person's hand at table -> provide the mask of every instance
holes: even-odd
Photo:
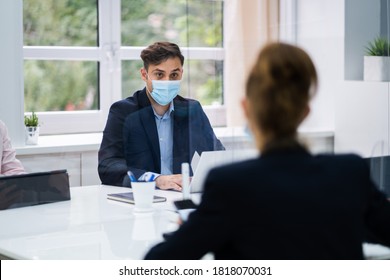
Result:
[[[182,191],[182,175],[180,174],[176,174],[174,175],[161,175],[157,177],[156,182],[156,186],[160,189],[164,190],[168,190],[170,189],[178,191]]]

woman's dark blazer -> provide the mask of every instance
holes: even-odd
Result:
[[[291,149],[270,151],[259,158],[214,169],[208,175],[202,200],[198,208],[168,241],[157,245],[146,255],[146,259],[198,259],[209,252],[213,253],[216,259],[363,259],[362,245],[367,232],[379,242],[390,247],[390,203],[371,181],[368,165],[365,160],[355,155],[311,155],[302,148]]]

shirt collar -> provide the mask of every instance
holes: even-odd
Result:
[[[171,114],[174,110],[174,103],[173,100],[170,104],[170,105],[169,109],[165,112],[163,116],[158,115],[154,109],[152,105],[152,107],[154,114],[157,119],[165,119],[169,118]]]

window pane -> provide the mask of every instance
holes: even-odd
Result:
[[[169,41],[177,43],[181,47],[222,47],[223,0],[164,0],[160,1],[150,0],[122,0],[122,44],[129,46],[145,46],[157,41]]]
[[[25,112],[36,111],[63,111],[86,110],[94,110],[98,109],[98,62],[66,61],[54,61],[26,60],[24,63],[24,80]]]
[[[122,61],[122,97],[125,98],[132,96],[135,91],[142,89],[145,87],[145,83],[141,78],[140,70],[143,65],[142,61]]]
[[[203,105],[219,105],[223,104],[223,61],[201,60],[186,60],[184,67],[184,74],[182,84],[182,94],[183,96],[198,100]]]
[[[223,104],[222,89],[223,91],[223,62],[219,61],[203,60],[191,60],[189,61],[185,61],[183,79],[181,85],[181,91],[180,95],[198,100],[203,105],[208,105]],[[145,88],[145,83],[141,78],[139,70],[143,65],[141,61],[122,61],[122,94],[123,98],[130,96],[132,96],[135,91]]]
[[[67,0],[69,1],[47,0],[23,0],[23,7],[24,45],[29,46],[96,46],[98,38],[97,1]]]

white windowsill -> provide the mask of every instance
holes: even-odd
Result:
[[[28,145],[17,147],[15,147],[16,153],[18,155],[26,155],[39,154],[56,153],[77,152],[92,151],[96,151],[99,149],[102,137],[102,133],[87,133],[83,134],[75,134],[55,135],[51,135],[39,136],[38,145]]]
[[[39,137],[38,145],[30,145],[14,147],[17,155],[28,155],[41,154],[58,153],[75,152],[96,151],[99,149],[102,138],[102,133],[87,133],[83,134],[48,135]],[[248,137],[245,133],[244,129],[240,127],[231,128],[221,127],[216,127],[214,130],[216,135],[223,143],[228,142],[235,142],[242,139],[247,139]],[[299,136],[308,139],[328,139],[334,137],[334,132],[329,130],[325,131],[316,131],[299,131]]]

